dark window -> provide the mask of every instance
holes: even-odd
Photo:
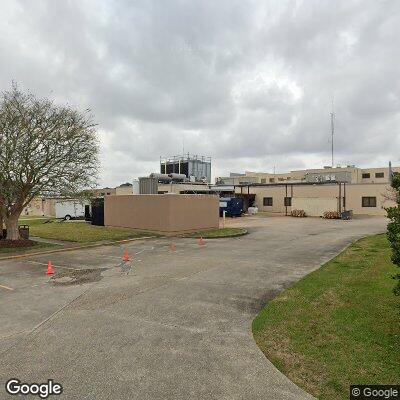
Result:
[[[269,178],[269,182],[271,183],[275,182],[275,179],[273,178]]]
[[[362,176],[363,179],[367,179],[370,178],[370,173],[363,173]]]
[[[278,178],[278,181],[284,181],[284,178]]]
[[[375,178],[384,178],[384,172],[378,172],[376,173],[375,174]]]
[[[263,205],[266,206],[273,206],[273,198],[271,197],[264,197],[263,200]]]
[[[292,198],[290,197],[284,197],[284,206],[289,206],[293,205],[291,204],[292,202]]]
[[[343,197],[342,202],[343,207],[345,208],[346,206],[346,197]]]
[[[376,207],[376,197],[362,197],[362,207]]]
[[[265,178],[261,178],[261,183],[264,184],[266,183],[266,179]]]

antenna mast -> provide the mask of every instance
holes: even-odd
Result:
[[[331,118],[331,161],[332,169],[334,166],[334,132],[335,128],[334,123],[335,118],[334,107],[334,102],[332,98],[332,110],[330,114]]]

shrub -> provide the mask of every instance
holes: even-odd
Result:
[[[395,192],[394,198],[397,203],[395,207],[391,207],[386,209],[388,217],[390,221],[387,227],[387,236],[391,246],[392,250],[392,255],[391,259],[394,264],[398,267],[400,267],[400,175],[394,175],[392,181],[391,185]],[[392,277],[397,281],[394,291],[395,295],[400,295],[400,273],[399,273]]]
[[[341,217],[340,213],[337,211],[327,211],[323,213],[323,218],[330,219],[340,219]]]
[[[304,210],[292,210],[291,212],[291,216],[296,217],[306,217],[306,214]]]

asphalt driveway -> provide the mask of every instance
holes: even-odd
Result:
[[[124,246],[110,246],[0,262],[0,398],[7,398],[3,384],[13,376],[24,382],[43,382],[50,378],[63,385],[62,399],[152,399],[307,399],[311,398],[279,372],[264,356],[254,342],[251,331],[252,320],[265,303],[286,287],[331,258],[351,242],[363,236],[385,231],[386,220],[382,218],[367,218],[342,221],[280,217],[251,217],[232,221],[233,225],[247,225],[251,234],[239,238],[208,240],[205,246],[199,246],[195,239],[176,239],[176,251],[170,250],[170,239],[158,239],[134,242]],[[119,267],[124,247],[129,249],[131,271]],[[56,276],[50,282],[45,274],[48,258],[55,264]]]

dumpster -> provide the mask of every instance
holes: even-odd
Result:
[[[353,210],[346,210],[348,211],[343,211],[341,214],[341,219],[344,220],[348,220],[352,219],[353,215]]]
[[[243,198],[225,197],[227,198],[220,198],[220,204],[219,202],[220,210],[220,216],[224,216],[223,215],[224,210],[226,212],[226,216],[231,217],[239,217],[242,215],[243,211]]]
[[[29,240],[29,226],[27,225],[19,225],[19,232],[21,239]]]
[[[94,225],[100,226],[104,226],[104,198],[97,198],[92,201],[91,206],[91,224]]]

